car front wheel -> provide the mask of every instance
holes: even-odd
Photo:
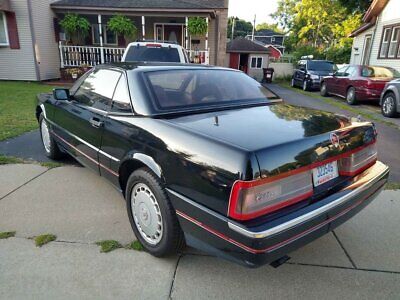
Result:
[[[41,138],[42,142],[45,152],[46,156],[52,159],[56,160],[62,157],[62,153],[59,148],[53,137],[51,136],[49,127],[48,123],[44,117],[42,112],[39,118],[39,122]]]
[[[385,117],[389,117],[392,118],[397,116],[397,112],[395,96],[393,93],[387,93],[384,97],[382,102],[381,109],[382,113]]]
[[[350,87],[347,92],[346,99],[347,103],[351,105],[355,105],[357,103],[356,96],[356,92],[354,87]]]
[[[303,89],[304,91],[308,91],[309,89],[307,81],[304,81],[303,84]]]
[[[293,87],[294,89],[295,85],[295,81],[293,77],[291,80],[291,87]]]
[[[325,82],[323,82],[321,86],[321,88],[320,92],[321,96],[325,97],[329,96],[328,92],[327,91],[327,87]]]
[[[128,179],[125,195],[127,204],[127,211],[132,228],[138,240],[149,253],[155,256],[160,257],[170,255],[176,253],[181,250],[185,243],[183,233],[180,227],[175,211],[161,182],[150,170],[143,168],[133,172]]]

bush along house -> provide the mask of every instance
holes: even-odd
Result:
[[[75,78],[82,74],[86,69],[98,64],[120,61],[127,43],[139,40],[153,40],[163,42],[174,42],[184,46],[192,62],[225,66],[228,5],[228,0],[187,0],[183,1],[163,0],[139,0],[135,1],[123,0],[119,1],[97,0],[90,1],[80,0],[0,0],[0,79],[9,80],[28,80],[35,81],[59,78]]]
[[[350,35],[354,37],[350,63],[354,64],[375,65],[391,67],[400,71],[400,0],[373,0],[363,19],[363,24]]]

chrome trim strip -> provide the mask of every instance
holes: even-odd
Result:
[[[53,125],[61,129],[71,136],[72,137],[94,150],[113,160],[117,162],[120,162],[120,160],[114,157],[103,151],[92,145],[84,140],[73,134],[67,130],[58,125],[52,121],[46,118],[46,122],[47,121]]]
[[[248,230],[230,221],[228,223],[229,228],[247,237],[259,239],[267,237],[281,232],[287,230],[307,221],[324,213],[329,210],[334,208],[344,203],[354,196],[366,190],[381,179],[388,174],[389,170],[387,166],[382,163],[378,161],[375,166],[375,168],[380,169],[379,174],[371,179],[363,185],[350,192],[346,195],[328,204],[310,212],[284,223],[272,228],[268,229],[264,231],[257,232]]]

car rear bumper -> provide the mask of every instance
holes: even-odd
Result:
[[[187,244],[218,256],[231,260],[249,267],[256,267],[270,263],[328,233],[363,209],[379,194],[387,180],[390,168],[378,161],[376,164],[351,180],[343,189],[321,200],[289,214],[257,226],[247,226],[232,220],[198,204],[187,198],[171,190],[167,191],[176,210],[180,224],[185,234]]]

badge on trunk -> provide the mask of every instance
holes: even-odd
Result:
[[[333,146],[337,148],[338,148],[340,144],[340,140],[338,135],[334,133],[331,133],[330,136],[330,140]]]

